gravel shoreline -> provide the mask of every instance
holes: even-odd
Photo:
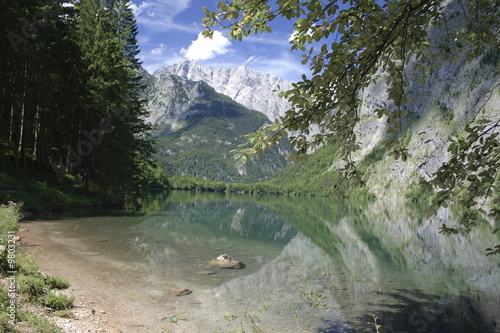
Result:
[[[75,318],[63,318],[52,315],[48,309],[34,307],[29,310],[45,317],[66,332],[77,333],[88,333],[107,332],[111,333],[144,332],[163,332],[166,325],[144,325],[137,322],[137,316],[126,310],[126,305],[129,298],[125,297],[119,287],[110,288],[111,281],[107,281],[97,274],[95,269],[102,270],[102,266],[98,263],[94,263],[88,255],[78,253],[79,244],[73,244],[71,240],[66,240],[62,243],[51,235],[38,224],[27,221],[21,221],[19,234],[21,247],[27,250],[28,254],[32,256],[39,266],[42,273],[52,276],[58,276],[70,281],[70,286],[64,293],[75,296],[74,307],[71,311]]]

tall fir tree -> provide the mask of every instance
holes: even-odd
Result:
[[[140,64],[138,59],[137,28],[129,1],[73,0],[74,6],[65,6],[66,0],[29,1],[25,0],[15,1],[0,0],[3,10],[0,14],[0,31],[2,38],[0,42],[0,143],[3,158],[9,157],[16,168],[27,168],[32,162],[36,166],[53,170],[62,181],[64,172],[85,175],[86,185],[105,190],[120,190],[124,188],[134,188],[147,162],[151,149],[148,127],[144,122],[145,111],[139,98],[141,89],[137,75]]]
[[[89,158],[85,158],[82,166],[90,179],[94,180],[104,188],[122,190],[122,184],[134,184],[134,175],[140,173],[138,161],[146,157],[150,150],[151,145],[148,139],[148,128],[144,122],[144,109],[139,99],[139,87],[136,79],[139,62],[136,57],[139,52],[136,39],[137,29],[128,1],[83,0],[78,3],[77,40],[81,47],[82,57],[86,64],[89,77],[88,87],[92,100],[88,104],[89,112],[94,116],[91,128],[101,129],[100,136],[106,135],[98,144],[94,146]]]
[[[51,160],[60,160],[52,148],[70,140],[68,135],[72,129],[68,126],[68,120],[74,112],[74,108],[81,93],[81,87],[78,83],[78,71],[75,65],[79,58],[73,43],[68,40],[73,14],[73,8],[62,6],[62,1],[33,2],[29,0],[3,3],[1,32],[2,42],[0,53],[1,92],[0,113],[2,120],[0,128],[0,141],[7,156],[11,156],[15,166],[25,168],[30,161],[35,161],[38,167],[48,166]]]

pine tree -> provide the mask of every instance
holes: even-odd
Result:
[[[34,1],[23,0],[12,2],[1,0],[3,10],[0,16],[0,31],[2,35],[0,54],[0,143],[4,155],[12,158],[16,167],[25,169],[29,163],[52,170],[62,180],[63,173],[86,174],[86,185],[105,190],[119,190],[124,187],[132,189],[142,173],[151,149],[148,133],[149,127],[143,122],[145,111],[140,100],[140,89],[138,71],[140,64],[138,59],[137,28],[129,1],[79,0],[74,7],[62,5],[67,1]]]
[[[144,157],[150,150],[150,144],[146,135],[148,128],[143,122],[144,110],[139,99],[139,87],[137,82],[136,73],[139,63],[136,57],[139,52],[136,41],[137,28],[128,1],[116,1],[82,0],[78,5],[79,16],[77,22],[77,39],[81,46],[82,57],[87,65],[89,77],[88,85],[92,100],[88,104],[89,111],[99,122],[92,125],[103,132],[97,135],[107,135],[99,144],[93,147],[92,153],[82,164],[89,176],[104,188],[121,190],[122,184],[132,184],[135,175],[140,173],[138,161]],[[103,122],[107,125],[103,129]]]
[[[64,141],[67,131],[67,119],[71,109],[64,100],[72,96],[68,89],[69,77],[74,77],[73,59],[79,59],[71,52],[75,50],[66,38],[70,28],[69,20],[71,8],[62,6],[60,2],[47,2],[17,1],[6,3],[3,7],[1,31],[3,38],[0,52],[1,84],[0,115],[3,120],[0,129],[0,141],[5,147],[6,153],[12,157],[16,166],[25,168],[30,161],[36,161],[38,167],[46,166],[50,163],[52,147],[58,146],[60,141]]]

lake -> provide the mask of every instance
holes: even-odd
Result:
[[[130,292],[130,304],[136,304],[134,311],[148,311],[144,320],[156,321],[168,332],[182,332],[190,327],[201,332],[250,332],[257,327],[263,332],[375,332],[374,314],[382,332],[500,332],[500,256],[485,256],[485,248],[500,244],[500,236],[491,234],[492,222],[480,221],[470,234],[447,236],[439,234],[439,225],[456,225],[454,209],[442,209],[434,216],[430,216],[427,209],[416,204],[381,201],[372,202],[342,201],[330,199],[169,191],[153,193],[146,198],[131,198],[127,213],[113,211],[69,214],[63,218],[39,220],[49,233],[60,239],[74,239],[82,246],[77,251],[101,264],[97,279],[113,283],[125,293]],[[245,264],[242,269],[220,269],[207,266],[208,262],[223,253]],[[193,292],[185,296],[173,296],[171,288],[186,288]]]

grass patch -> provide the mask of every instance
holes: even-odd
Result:
[[[21,255],[16,258],[16,262],[17,270],[18,272],[24,275],[28,275],[37,276],[39,275],[39,267],[32,257],[25,255],[21,253],[23,255]]]
[[[45,283],[47,286],[48,290],[56,289],[60,290],[69,288],[70,284],[66,279],[61,278],[53,276],[47,276],[45,279]]]
[[[46,318],[38,316],[30,311],[20,311],[18,314],[18,322],[16,331],[23,332],[29,332],[52,333],[62,333],[63,331],[48,320]]]
[[[0,312],[4,312],[8,306],[9,304],[9,300],[7,292],[1,285],[0,287]]]
[[[10,318],[8,316],[6,312],[0,312],[0,332],[4,332],[7,333],[11,332],[15,332],[13,325],[10,325],[9,322]]]
[[[18,230],[18,226],[17,222],[20,216],[19,209],[20,207],[14,203],[7,205],[0,205],[0,273],[4,273],[7,271],[12,270],[9,264],[9,251],[11,251],[12,244],[9,244],[9,240],[15,235],[12,233]]]
[[[18,287],[18,291],[22,293],[29,301],[37,303],[39,297],[43,295],[46,291],[45,282],[41,276],[27,275],[17,275],[16,278],[16,282]]]
[[[64,294],[62,294],[48,293],[45,300],[45,305],[50,308],[58,311],[71,309],[73,307],[74,297],[72,296],[68,296]]]
[[[47,294],[47,290],[56,289],[64,289],[69,287],[69,282],[61,278],[50,276],[44,276],[39,273],[39,268],[35,261],[13,243],[9,243],[8,239],[13,237],[18,229],[18,224],[20,205],[11,203],[7,205],[0,205],[0,245],[0,277],[10,277],[8,271],[17,270],[15,277],[17,297],[15,319],[15,326],[9,310],[10,301],[8,291],[0,285],[0,332],[25,332],[58,333],[63,331],[44,317],[23,309],[27,303],[38,305],[44,305],[61,312],[55,314],[67,318],[75,318],[69,310],[73,305],[74,297],[51,293]],[[11,268],[12,260],[9,264],[8,249],[15,249],[15,266]]]

